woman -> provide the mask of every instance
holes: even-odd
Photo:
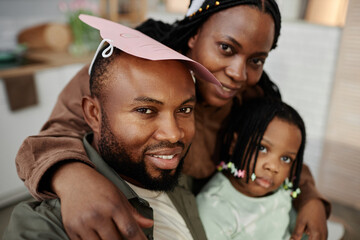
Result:
[[[206,83],[200,79],[197,79],[198,104],[196,110],[196,134],[190,151],[184,165],[184,173],[198,179],[206,179],[214,173],[217,160],[215,152],[215,139],[224,118],[229,114],[233,98],[265,94],[278,94],[274,86],[263,71],[263,65],[271,49],[275,48],[280,31],[280,14],[275,0],[225,0],[221,1],[205,0],[193,0],[186,16],[183,20],[170,25],[150,20],[141,25],[138,29],[199,62],[209,69],[224,86],[220,88]],[[84,134],[91,129],[83,121],[80,98],[89,92],[87,68],[83,68],[62,92],[49,120],[44,126],[39,136],[28,137],[21,147],[16,160],[20,178],[24,180],[33,195],[38,198],[45,198],[56,194],[61,198],[63,221],[70,238],[87,238],[89,231],[119,231],[130,239],[138,239],[139,226],[134,224],[135,220],[140,226],[149,226],[150,222],[135,213],[129,212],[127,201],[116,188],[93,169],[84,151],[81,140]],[[303,232],[307,231],[313,239],[326,239],[326,212],[329,217],[329,204],[317,193],[309,170],[304,167],[301,187],[303,192],[297,201],[298,219],[293,238],[301,237]],[[103,219],[112,219],[113,226],[105,225]],[[82,212],[90,212],[87,216],[81,215]],[[93,179],[85,183],[81,179]],[[324,202],[327,209],[325,214]]]

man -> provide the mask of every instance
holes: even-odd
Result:
[[[151,221],[143,222],[143,231],[148,239],[206,239],[205,234],[197,213],[196,203],[192,194],[177,184],[181,172],[183,161],[195,132],[194,119],[194,109],[196,100],[194,83],[188,68],[182,62],[173,60],[152,61],[130,55],[114,47],[110,57],[103,58],[106,49],[98,55],[92,67],[90,81],[90,96],[85,96],[82,101],[84,118],[93,131],[85,136],[83,143],[89,157],[98,172],[113,182],[117,187],[127,198],[130,203],[142,216],[154,220],[154,228]],[[54,199],[40,202],[29,202],[19,204],[14,210],[8,227],[4,235],[4,239],[69,239],[62,223],[60,200]],[[89,232],[89,239],[114,239],[105,233]],[[122,239],[120,232],[115,239]],[[55,174],[61,174],[60,170]],[[131,228],[129,232],[136,230]]]

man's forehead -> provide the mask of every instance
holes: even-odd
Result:
[[[108,81],[113,83],[109,85],[110,89],[113,87],[119,90],[115,90],[116,91],[122,92],[122,95],[130,94],[140,94],[136,97],[148,97],[154,99],[158,99],[157,96],[164,96],[171,95],[175,97],[180,97],[184,94],[187,99],[190,96],[195,94],[195,87],[193,83],[193,80],[189,71],[182,63],[172,60],[156,61],[152,61],[144,59],[140,59],[122,52],[111,64],[109,71],[112,74],[108,77]]]

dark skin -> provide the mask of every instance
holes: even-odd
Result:
[[[145,155],[143,159],[145,163],[148,175],[153,178],[158,178],[162,170],[171,170],[173,174],[180,161],[184,156],[194,135],[195,130],[193,110],[195,106],[195,88],[190,72],[178,61],[149,61],[136,58],[124,53],[113,62],[109,69],[112,74],[105,90],[106,102],[95,97],[85,96],[82,103],[85,120],[94,132],[93,147],[98,150],[98,145],[101,134],[102,111],[106,113],[112,134],[126,149],[131,157],[136,160],[141,159],[144,151]],[[108,184],[108,180],[100,174],[95,182],[91,181],[94,171],[83,171],[81,163],[71,163],[64,166],[70,166],[75,170],[80,170],[81,178],[85,180],[86,188],[76,190],[81,192],[73,192],[74,188],[65,188],[67,183],[61,180],[57,183],[57,179],[73,178],[61,167],[53,177],[54,189],[61,199],[63,220],[66,231],[71,239],[146,239],[140,228],[152,227],[153,221],[145,218],[135,211],[121,192],[114,186],[103,191],[104,187]],[[164,146],[145,151],[149,147],[165,142],[172,143],[174,146]],[[82,217],[75,219],[71,218],[73,211],[82,211]],[[141,187],[142,185],[134,178],[123,176],[128,181]],[[87,188],[96,189],[103,193],[91,195]],[[173,81],[168,81],[168,71],[174,74]],[[175,146],[176,142],[184,142],[184,147]],[[75,199],[79,194],[84,196],[82,200]],[[164,160],[160,156],[173,156]],[[131,224],[135,221],[139,224]]]
[[[231,96],[237,92],[249,94],[258,94],[247,90],[259,81],[263,69],[263,65],[270,51],[274,34],[274,25],[270,14],[262,13],[257,9],[247,6],[240,5],[220,12],[213,15],[209,18],[199,30],[197,34],[189,40],[188,45],[190,49],[187,56],[201,63],[211,71],[216,77],[226,88],[223,92],[219,87],[200,80],[198,83],[201,95],[204,100],[203,104],[208,104],[214,106],[221,106],[232,100]],[[322,201],[317,199],[313,199],[306,204],[299,210],[295,228],[291,239],[299,240],[304,232],[308,234],[310,239],[327,239],[326,213]],[[213,171],[210,167],[209,171]]]
[[[212,15],[188,42],[189,50],[186,55],[202,64],[210,70],[226,88],[216,89],[216,87],[198,79],[197,83],[203,100],[202,104],[220,107],[230,101],[235,94],[242,93],[259,81],[263,69],[263,65],[270,51],[274,34],[274,24],[271,16],[256,9],[244,5],[240,5],[219,12]],[[128,203],[112,184],[90,167],[80,163],[64,164],[55,174],[52,181],[53,189],[62,200],[70,204],[62,208],[67,212],[67,216],[64,220],[64,224],[72,239],[87,239],[82,226],[87,225],[93,232],[110,232],[109,236],[116,236],[120,232],[129,239],[144,239],[139,232],[141,227],[149,226],[150,222],[128,209]],[[311,239],[327,239],[326,215],[323,203],[318,199],[313,199],[299,209],[296,227],[292,236],[293,239],[300,239],[303,232],[309,233]],[[194,171],[205,165],[185,162],[184,168]],[[83,199],[85,203],[92,197],[91,203],[75,206],[71,198]],[[201,169],[205,177],[211,175],[215,169],[211,162],[208,169]],[[115,225],[109,226],[104,224],[104,219],[110,219]],[[89,216],[84,216],[81,212],[90,212]],[[191,164],[191,167],[186,167],[186,164]],[[86,189],[86,193],[80,194]],[[84,186],[85,179],[87,184]],[[185,172],[191,175],[191,172]]]

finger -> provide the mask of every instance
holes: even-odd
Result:
[[[120,234],[114,221],[107,221],[102,224],[103,226],[98,228],[97,234],[99,235],[100,239],[113,240],[118,240],[122,239]]]
[[[117,227],[117,228],[121,235],[124,239],[135,240],[143,240],[147,239],[145,235],[139,225],[135,219],[134,215],[130,215],[124,216],[124,214],[120,215],[121,214],[116,214],[118,215],[114,216],[114,221]]]
[[[100,240],[100,238],[98,234],[94,231],[93,230],[89,230],[87,231],[83,231],[77,234],[70,234],[68,233],[69,238],[72,240]]]
[[[64,227],[67,234],[71,240],[99,240],[100,238],[99,236],[94,229],[78,222],[76,222],[72,225],[65,225]]]
[[[142,228],[149,228],[153,226],[154,222],[152,219],[145,218],[145,217],[140,214],[136,211],[134,211],[133,216],[135,220],[139,225]]]
[[[69,238],[69,239],[74,240],[81,240],[81,239],[80,235],[79,235],[73,231],[71,227],[64,226],[64,228]]]
[[[291,240],[299,240],[301,239],[303,234],[305,231],[306,226],[303,222],[299,221],[296,221],[296,223],[295,227],[291,236]]]
[[[81,237],[80,236],[76,234],[70,233],[67,231],[66,232],[70,240],[81,240]]]
[[[320,240],[325,239],[321,237],[321,235],[320,231],[316,230],[312,230],[310,229],[305,232],[308,234],[308,240]]]

